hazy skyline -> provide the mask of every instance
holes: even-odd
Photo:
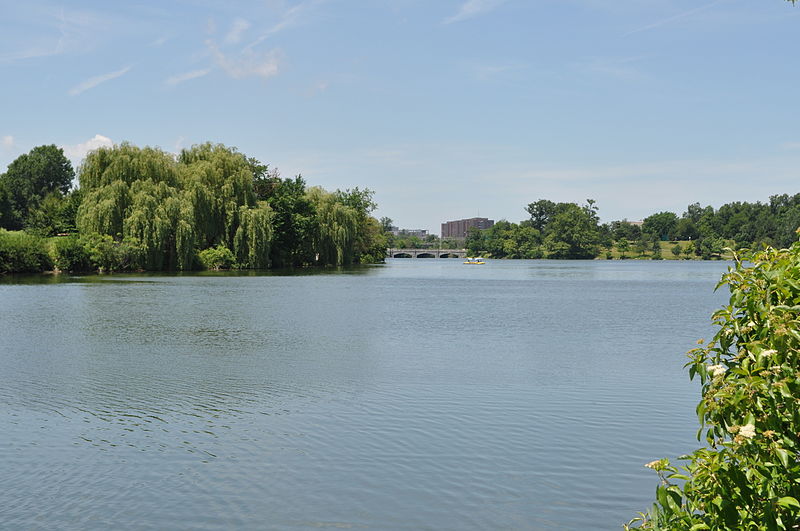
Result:
[[[800,76],[793,46],[800,21],[800,8],[783,1],[719,0],[500,0],[246,1],[185,0],[128,4],[86,1],[22,3],[0,0],[0,68],[4,82],[0,90],[0,169],[36,145],[57,143],[77,165],[89,149],[124,141],[173,151],[204,141],[222,142],[279,169],[285,178],[301,172],[308,183],[330,189],[360,186],[375,190],[379,208],[375,215],[391,217],[399,227],[427,229],[438,234],[442,221],[478,216],[515,221],[525,218],[524,205],[541,198],[582,203],[587,198],[597,199],[602,219],[638,219],[664,209],[680,214],[691,201],[717,206],[733,200],[763,201],[775,193],[796,193],[800,163],[800,115],[793,98]]]

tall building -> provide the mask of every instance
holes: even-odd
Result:
[[[472,218],[445,222],[441,224],[441,238],[466,238],[467,235],[470,228],[474,227],[480,229],[486,229],[491,227],[494,225],[494,221],[487,218],[479,218]]]

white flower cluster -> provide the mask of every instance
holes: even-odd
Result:
[[[722,365],[710,365],[707,367],[707,371],[713,375],[715,377],[724,375],[727,369]]]
[[[746,438],[753,438],[756,434],[755,426],[752,424],[747,424],[740,427],[739,430],[739,435]]]

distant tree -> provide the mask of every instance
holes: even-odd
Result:
[[[630,222],[626,219],[613,221],[609,224],[609,230],[614,240],[626,239],[629,240],[635,240],[639,238],[641,233],[640,227]]]
[[[660,212],[651,215],[644,219],[641,229],[644,233],[652,235],[664,241],[669,240],[673,234],[678,221],[678,216],[672,212]]]
[[[675,239],[684,241],[697,239],[699,236],[699,232],[694,221],[686,216],[677,221],[672,236]]]
[[[277,169],[270,170],[268,164],[264,164],[254,158],[251,157],[246,159],[253,176],[253,190],[256,196],[257,200],[266,201],[280,184],[280,177]]]
[[[686,259],[690,259],[695,252],[695,243],[694,241],[690,241],[683,249],[683,253]]]
[[[626,254],[630,248],[630,242],[626,239],[617,240],[616,245],[617,249],[620,253],[622,258],[626,258]]]
[[[381,217],[379,221],[383,232],[388,232],[392,229],[393,225],[393,221],[391,218],[387,217]]]
[[[545,256],[549,258],[595,258],[599,253],[599,231],[597,209],[593,200],[588,200],[586,205],[581,207],[574,203],[557,203],[557,212],[547,224],[544,229],[543,251]]]
[[[547,225],[556,214],[558,210],[558,205],[552,201],[548,200],[538,200],[537,202],[531,203],[526,207],[526,211],[530,214],[530,222],[532,227],[540,231]]]
[[[652,242],[652,260],[663,260],[661,248],[660,241],[657,237],[653,237]]]
[[[672,247],[671,251],[673,255],[677,258],[681,255],[682,251],[681,245],[677,243]]]
[[[467,232],[467,235],[465,241],[464,246],[471,255],[480,255],[486,251],[485,238],[484,233],[487,231],[483,231],[475,227],[470,227]]]
[[[642,234],[638,240],[634,244],[634,248],[640,256],[644,256],[647,250],[650,246],[650,244],[646,236],[647,235]]]
[[[5,174],[0,177],[0,187],[5,190],[5,209],[0,217],[4,222],[4,227],[11,229],[22,229],[30,212],[36,208],[47,195],[54,193],[63,195],[68,192],[75,174],[70,161],[65,157],[62,149],[54,145],[44,145],[33,148],[29,153],[20,156],[9,165]]]

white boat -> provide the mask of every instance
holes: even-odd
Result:
[[[485,264],[484,260],[480,257],[466,257],[466,260],[462,263],[466,264],[477,265],[481,265]]]

